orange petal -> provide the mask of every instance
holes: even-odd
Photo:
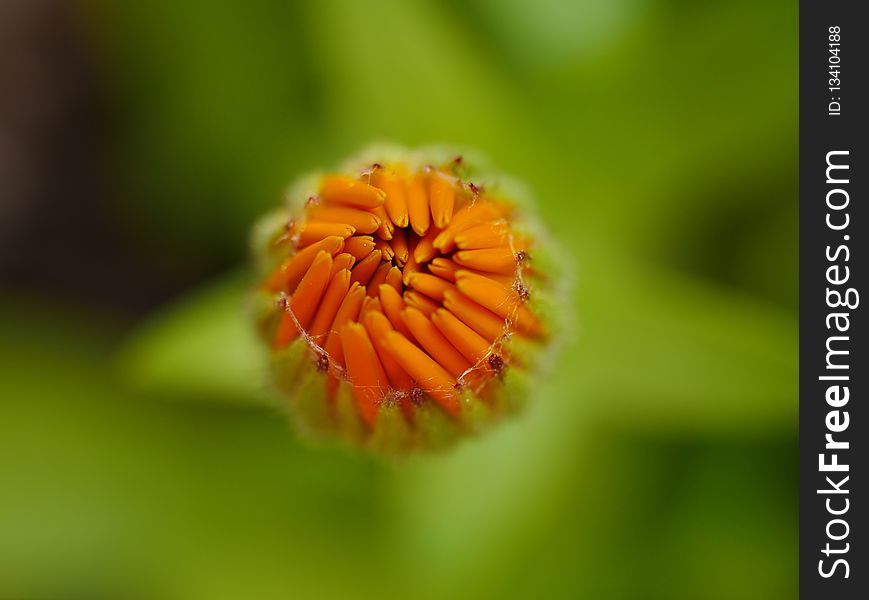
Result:
[[[400,313],[404,321],[415,337],[431,357],[455,378],[460,377],[472,365],[462,355],[422,312],[414,308],[407,308]]]
[[[433,244],[434,240],[441,230],[435,227],[431,227],[425,235],[420,240],[414,249],[414,258],[417,263],[426,263],[439,254],[438,250],[434,248]]]
[[[458,233],[476,225],[502,218],[502,211],[490,202],[481,200],[467,205],[455,213],[448,227],[437,236],[434,242],[434,247],[445,253],[455,248],[455,237]]]
[[[358,318],[357,320],[361,320],[365,313],[368,305],[372,300],[371,296],[366,295],[363,299]]]
[[[351,272],[351,282],[358,282],[364,286],[370,281],[377,269],[381,263],[381,252],[378,250],[374,250],[356,265]]]
[[[363,304],[358,320],[361,322],[366,315],[370,312],[377,312],[382,313],[382,309],[380,301],[378,297],[373,297],[368,296],[363,300]]]
[[[519,304],[518,294],[513,290],[487,277],[464,270],[459,270],[455,273],[457,278],[456,285],[459,291],[504,319],[511,318]]]
[[[272,342],[272,348],[278,350],[285,347],[298,336],[299,332],[298,327],[292,315],[287,310],[281,315],[281,319],[275,334],[275,338]]]
[[[455,237],[455,243],[458,248],[462,250],[469,250],[487,248],[492,248],[509,245],[510,239],[510,228],[506,223],[496,222],[491,222],[472,226],[458,233]]]
[[[409,252],[405,232],[403,229],[395,229],[390,245],[393,251],[395,261],[399,266],[403,266],[409,258]]]
[[[383,190],[386,194],[384,206],[391,221],[398,227],[403,228],[407,226],[409,221],[405,188],[403,178],[393,169],[387,168],[383,168],[375,171],[372,177],[372,184]]]
[[[455,289],[454,285],[448,281],[437,276],[429,274],[416,272],[405,276],[405,281],[408,286],[438,301],[442,301],[446,290]]]
[[[381,305],[384,313],[394,328],[403,334],[408,337],[413,338],[412,334],[405,324],[401,316],[401,312],[405,307],[405,303],[400,294],[390,285],[384,284],[379,287],[379,296],[381,301]]]
[[[340,271],[346,269],[351,269],[356,260],[354,256],[348,253],[343,253],[335,256],[333,260],[333,265],[331,273],[331,278]]]
[[[379,293],[379,285],[384,284],[391,268],[393,268],[389,262],[381,262],[374,274],[366,285],[367,290],[366,293],[368,297],[376,297]]]
[[[343,367],[344,362],[340,337],[338,332],[342,326],[357,319],[361,308],[362,302],[365,297],[365,291],[363,287],[358,284],[353,284],[342,302],[338,310],[331,326],[326,342],[323,346],[332,362]]]
[[[407,199],[410,225],[415,232],[421,236],[425,234],[429,228],[431,219],[428,195],[425,182],[425,175],[421,173],[416,173],[410,180],[407,187]]]
[[[461,268],[451,260],[443,257],[439,257],[431,260],[428,264],[428,269],[431,273],[448,281],[455,282],[455,271]]]
[[[362,418],[372,428],[376,422],[378,409],[383,397],[388,390],[388,379],[365,329],[360,323],[348,323],[341,328],[340,336],[343,355],[346,359],[347,377],[352,387],[358,410]]]
[[[453,255],[453,260],[458,264],[464,267],[504,275],[511,275],[515,274],[518,262],[516,257],[510,248],[506,247],[499,248],[491,248],[471,250],[464,250],[457,252]]]
[[[403,288],[402,279],[402,275],[401,270],[396,267],[391,267],[389,271],[385,282],[395,288],[397,292],[401,293]]]
[[[394,252],[388,241],[380,239],[375,241],[375,248],[381,251],[384,261],[392,261],[394,257]]]
[[[324,178],[321,184],[319,196],[322,201],[327,204],[343,204],[367,209],[381,206],[384,202],[386,193],[379,189],[364,182],[346,176],[332,175]]]
[[[526,336],[535,337],[542,333],[540,322],[520,299],[516,290],[508,287],[483,275],[464,270],[456,271],[458,290],[491,311],[508,320],[514,330]]]
[[[335,318],[336,314],[350,287],[350,270],[345,268],[339,271],[332,277],[318,308],[313,322],[309,330],[309,334],[313,340],[322,346],[325,340],[319,339],[327,334]]]
[[[303,247],[319,241],[326,237],[333,236],[337,236],[346,239],[355,233],[355,228],[350,225],[341,223],[336,223],[329,221],[308,221],[302,226],[298,240],[298,246]]]
[[[488,354],[490,346],[489,342],[470,328],[449,311],[442,308],[435,311],[430,317],[431,321],[459,352],[473,364],[480,362]]]
[[[383,240],[391,240],[393,236],[395,227],[383,207],[378,207],[374,209],[370,209],[372,213],[376,215],[381,221],[381,223],[377,230],[378,237]]]
[[[491,343],[503,334],[506,326],[505,320],[462,294],[455,290],[445,291],[443,304],[445,308]]]
[[[409,246],[408,257],[403,266],[402,277],[403,282],[407,285],[410,276],[420,270],[420,267],[415,258],[414,252],[416,244],[413,240],[409,240]],[[416,237],[412,233],[412,237]]]
[[[361,261],[371,253],[375,247],[374,237],[365,235],[367,236],[355,236],[348,239],[345,242],[344,250],[355,258],[356,261]]]
[[[412,291],[406,291],[403,296],[406,306],[416,308],[428,316],[441,306],[422,294]]]
[[[320,251],[297,288],[290,301],[290,306],[298,322],[304,330],[310,325],[328,283],[332,265],[332,256],[324,251]]]
[[[410,390],[413,385],[411,377],[400,366],[395,360],[389,350],[386,341],[386,334],[394,329],[383,313],[371,310],[366,314],[363,321],[370,338],[381,361],[393,388],[404,391]]]
[[[373,233],[377,230],[381,223],[380,219],[372,213],[361,209],[350,207],[335,205],[321,205],[313,207],[308,210],[312,220],[329,221],[339,223],[345,223],[352,226],[356,229],[356,233],[365,234],[369,234]]]
[[[445,228],[450,222],[452,218],[455,201],[455,190],[451,181],[446,178],[446,176],[438,172],[433,172],[428,179],[429,185],[428,189],[432,219],[435,226],[441,229]]]
[[[460,408],[456,395],[453,378],[436,362],[399,332],[391,331],[386,334],[386,344],[397,363],[415,380],[422,390],[426,392],[434,398],[442,408],[452,415],[458,415]]]
[[[344,241],[340,236],[330,236],[320,241],[304,248],[287,258],[281,266],[269,277],[266,286],[272,292],[284,291],[288,293],[293,292],[310,266],[319,251],[324,250],[332,255],[338,254],[343,249]]]
[[[536,337],[542,335],[543,329],[539,320],[524,304],[520,304],[516,314],[513,318],[511,324],[520,334],[530,337]]]
[[[274,348],[283,348],[299,334],[299,327],[303,330],[308,327],[325,289],[328,279],[332,264],[332,256],[324,251],[320,251],[298,286],[288,305],[289,312],[283,316],[274,341]]]

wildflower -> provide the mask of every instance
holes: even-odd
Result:
[[[261,225],[259,247],[263,276],[257,292],[265,301],[259,315],[260,332],[271,348],[274,376],[303,428],[340,435],[367,447],[394,452],[442,446],[518,407],[538,356],[553,336],[541,311],[553,287],[552,275],[536,268],[536,256],[546,250],[528,227],[528,215],[492,181],[472,178],[469,160],[435,151],[410,152],[393,149],[374,150],[345,169],[309,178],[290,195],[291,207]]]

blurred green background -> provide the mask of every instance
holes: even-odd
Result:
[[[151,0],[146,2],[10,0],[0,7],[0,433],[0,598],[603,598],[766,599],[795,597],[797,586],[797,3],[738,0],[414,1]],[[332,164],[377,139],[415,145],[442,142],[479,147],[500,168],[528,181],[539,200],[540,211],[574,264],[573,331],[528,413],[449,453],[390,464],[339,447],[304,444],[273,403],[263,365],[242,310],[248,230],[258,215],[280,202],[285,185],[308,169]]]

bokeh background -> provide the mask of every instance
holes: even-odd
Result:
[[[0,598],[604,598],[767,599],[795,597],[797,584],[797,3],[748,0],[423,1],[151,0],[146,2],[3,0],[0,14]],[[335,446],[316,447],[298,440],[270,394],[260,355],[242,311],[248,230],[258,215],[281,201],[284,186],[304,171],[333,163],[377,139],[414,145],[442,142],[474,146],[534,189],[543,218],[568,252],[576,286],[568,311],[575,327],[528,413],[447,454],[387,463]]]

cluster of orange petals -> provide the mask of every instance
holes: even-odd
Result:
[[[289,226],[286,241],[295,249],[267,278],[265,287],[277,296],[282,316],[272,345],[278,351],[302,336],[311,348],[316,366],[326,374],[326,388],[332,395],[342,379],[350,382],[360,416],[373,427],[381,401],[391,396],[399,402],[406,416],[412,420],[414,403],[427,394],[451,416],[460,411],[457,390],[468,384],[481,385],[499,375],[504,365],[502,341],[514,334],[530,337],[541,336],[541,324],[526,303],[528,295],[521,276],[528,243],[511,229],[509,207],[443,169],[429,167],[410,173],[401,165],[375,165],[358,177],[331,175],[322,178],[318,194],[306,204],[304,220]]]

